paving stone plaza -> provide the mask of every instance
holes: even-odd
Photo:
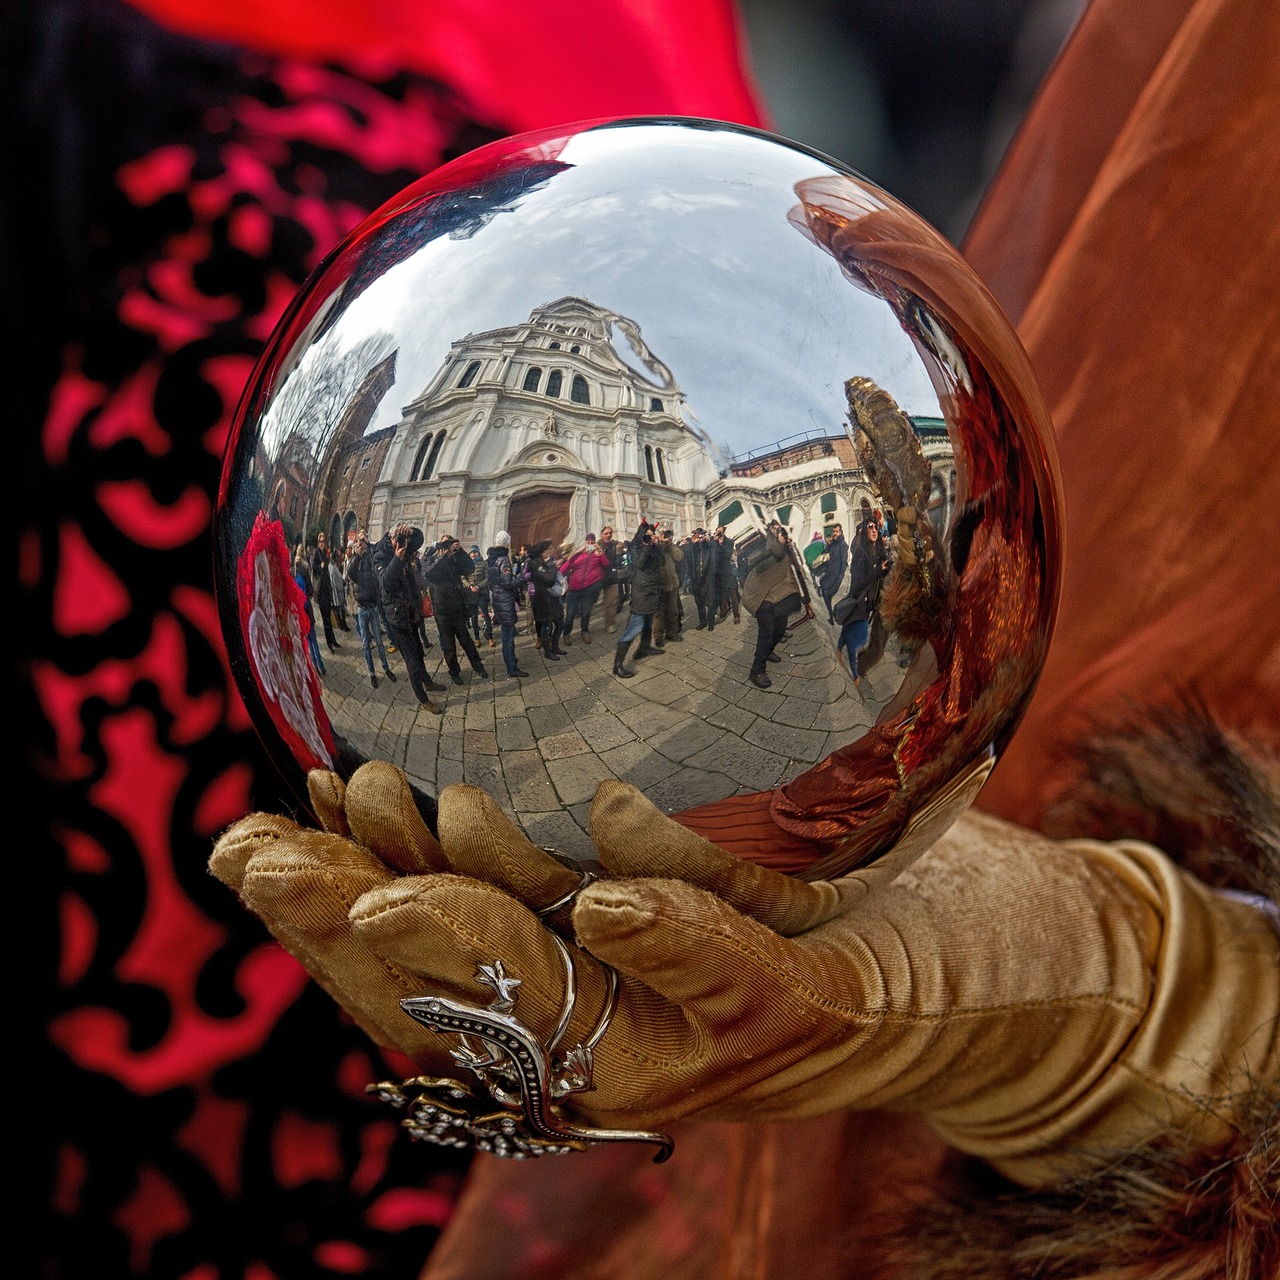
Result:
[[[818,619],[799,623],[777,650],[782,662],[769,664],[770,689],[758,689],[747,680],[757,633],[756,621],[745,614],[739,626],[729,619],[711,632],[690,630],[660,653],[627,662],[635,677],[624,681],[611,673],[616,640],[597,623],[588,644],[576,633],[560,662],[545,660],[530,635],[517,636],[517,656],[528,679],[507,677],[498,646],[478,645],[490,679],[478,677],[463,663],[463,687],[451,683],[437,644],[427,653],[428,671],[447,691],[432,695],[445,714],[436,716],[417,704],[397,655],[389,655],[396,682],[383,679],[372,689],[356,632],[338,632],[342,648],[325,656],[324,703],[335,728],[362,757],[386,759],[404,768],[413,784],[430,794],[459,781],[484,787],[538,844],[577,856],[592,856],[586,819],[597,784],[610,777],[632,783],[668,813],[738,794],[766,790],[787,781],[860,735],[897,691],[903,677],[893,645],[856,689],[835,649],[837,629]]]

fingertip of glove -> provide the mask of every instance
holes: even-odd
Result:
[[[492,872],[490,864],[496,854],[500,865],[511,852],[518,858],[531,846],[529,841],[495,800],[481,788],[468,784],[451,784],[440,792],[437,803],[437,826],[442,847],[449,850],[448,860],[452,870],[487,880]]]
[[[495,903],[509,901],[506,895],[492,886],[466,876],[443,873],[400,876],[364,893],[353,906],[350,917],[354,923],[365,921],[399,907],[410,905],[432,912],[439,911],[452,915],[458,908],[489,907]]]
[[[296,824],[279,816],[263,813],[255,813],[242,818],[227,828],[217,839],[208,861],[208,869],[216,878],[238,891],[243,883],[246,868],[250,858],[263,849],[288,836],[297,830]]]
[[[367,921],[407,903],[421,899],[424,882],[423,877],[403,876],[367,891],[359,897],[350,909],[349,918],[354,925]]]
[[[440,869],[444,862],[438,843],[420,813],[407,777],[401,769],[384,761],[368,761],[357,769],[347,785],[345,811],[351,837],[370,848],[389,866],[399,872],[412,875]]]
[[[316,814],[325,830],[344,836],[350,835],[350,831],[345,815],[346,785],[339,775],[329,770],[313,769],[307,775],[306,783],[309,797]]]
[[[679,865],[682,873],[689,871],[691,862],[701,865],[712,847],[701,837],[682,826],[658,808],[634,786],[617,780],[604,780],[597,787],[588,815],[588,828],[600,859],[612,872],[624,876],[655,877],[670,873],[673,865]]]
[[[638,800],[648,807],[653,807],[640,790],[631,784],[617,778],[606,778],[597,785],[593,800],[593,807],[626,801]]]
[[[686,903],[690,895],[700,895],[700,891],[688,885],[652,879],[601,880],[588,886],[577,898],[573,913],[574,930],[587,947],[594,941],[618,942],[651,930],[659,923],[676,919],[682,901]]]
[[[598,784],[590,806],[588,822],[590,831],[594,838],[598,829],[602,831],[637,821],[649,821],[655,816],[662,816],[659,810],[634,786],[616,779],[605,779]]]
[[[754,926],[713,895],[681,881],[653,879],[602,881],[585,888],[576,904],[572,920],[579,945],[598,959],[623,973],[651,983],[659,976],[682,971],[696,983],[702,981],[703,963],[708,956],[736,946],[743,929],[749,930]]]
[[[470,784],[458,783],[446,786],[439,794],[437,802],[438,810],[437,822],[443,834],[454,828],[464,829],[478,817],[488,825],[495,821],[510,822],[506,815],[488,793],[481,788]]]
[[[354,771],[346,788],[346,800],[358,799],[362,796],[391,792],[394,796],[411,795],[407,779],[400,769],[386,761],[370,760],[362,764]]]

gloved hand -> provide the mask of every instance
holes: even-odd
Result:
[[[595,1052],[594,1090],[572,1097],[572,1111],[595,1125],[652,1128],[689,1114],[709,1119],[783,1119],[845,1108],[887,1107],[924,1113],[947,1140],[1029,1183],[1051,1176],[1061,1146],[1129,1142],[1173,1121],[1212,1126],[1189,1097],[1220,1096],[1241,1084],[1241,1067],[1274,1077],[1280,1067],[1278,941],[1261,913],[1213,894],[1148,846],[1056,843],[972,812],[893,882],[878,885],[875,867],[828,884],[807,884],[732,858],[664,816],[625,783],[604,783],[593,802],[589,824],[601,861],[614,877],[585,887],[571,911],[578,996],[565,1044],[587,1037],[606,1002],[606,964],[620,975],[617,1013]],[[475,970],[498,959],[520,985],[518,1017],[545,1039],[560,1019],[565,983],[559,949],[533,910],[574,888],[576,875],[531,845],[483,792],[464,786],[441,792],[437,843],[419,819],[402,774],[373,763],[357,772],[345,794],[333,775],[313,775],[312,794],[327,833],[260,815],[235,824],[218,843],[211,865],[375,1039],[407,1052],[425,1071],[458,1074],[435,1037],[399,1010],[402,996],[430,993],[483,1004]]]

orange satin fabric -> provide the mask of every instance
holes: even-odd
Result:
[[[475,1167],[455,1218],[431,1258],[423,1280],[735,1280],[769,1280],[792,1276],[806,1280],[890,1280],[878,1244],[886,1222],[901,1212],[904,1198],[924,1194],[947,1149],[920,1120],[873,1112],[772,1125],[688,1124],[676,1129],[677,1155],[665,1165],[653,1166],[649,1148],[621,1146],[523,1164],[482,1158]]]
[[[1276,389],[1280,382],[1280,165],[1276,159],[1280,104],[1280,9],[1270,0],[1162,0],[1144,8],[1140,22],[1130,7],[1109,1],[1092,6],[1009,156],[966,243],[966,255],[1012,310],[1055,421],[1065,491],[1063,580],[1059,618],[1041,681],[1022,725],[980,797],[981,806],[1032,826],[1065,783],[1064,748],[1086,731],[1089,718],[1113,715],[1129,702],[1160,702],[1176,687],[1197,692],[1225,724],[1274,745],[1280,737],[1280,582]]]

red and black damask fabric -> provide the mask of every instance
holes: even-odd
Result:
[[[47,148],[25,190],[27,226],[6,254],[20,262],[34,355],[18,376],[46,378],[34,395],[24,493],[34,504],[21,535],[20,574],[31,683],[46,726],[36,762],[53,827],[40,871],[56,902],[60,952],[42,1081],[63,1104],[42,1110],[41,1130],[51,1141],[52,1218],[44,1247],[46,1275],[414,1275],[449,1209],[465,1162],[434,1150],[409,1149],[362,1091],[389,1066],[204,868],[214,834],[252,807],[286,807],[227,675],[212,595],[209,525],[229,420],[259,349],[292,294],[335,242],[373,208],[446,158],[498,135],[472,119],[451,91],[418,75],[289,61],[180,38],[119,7],[43,9],[25,103]]]

